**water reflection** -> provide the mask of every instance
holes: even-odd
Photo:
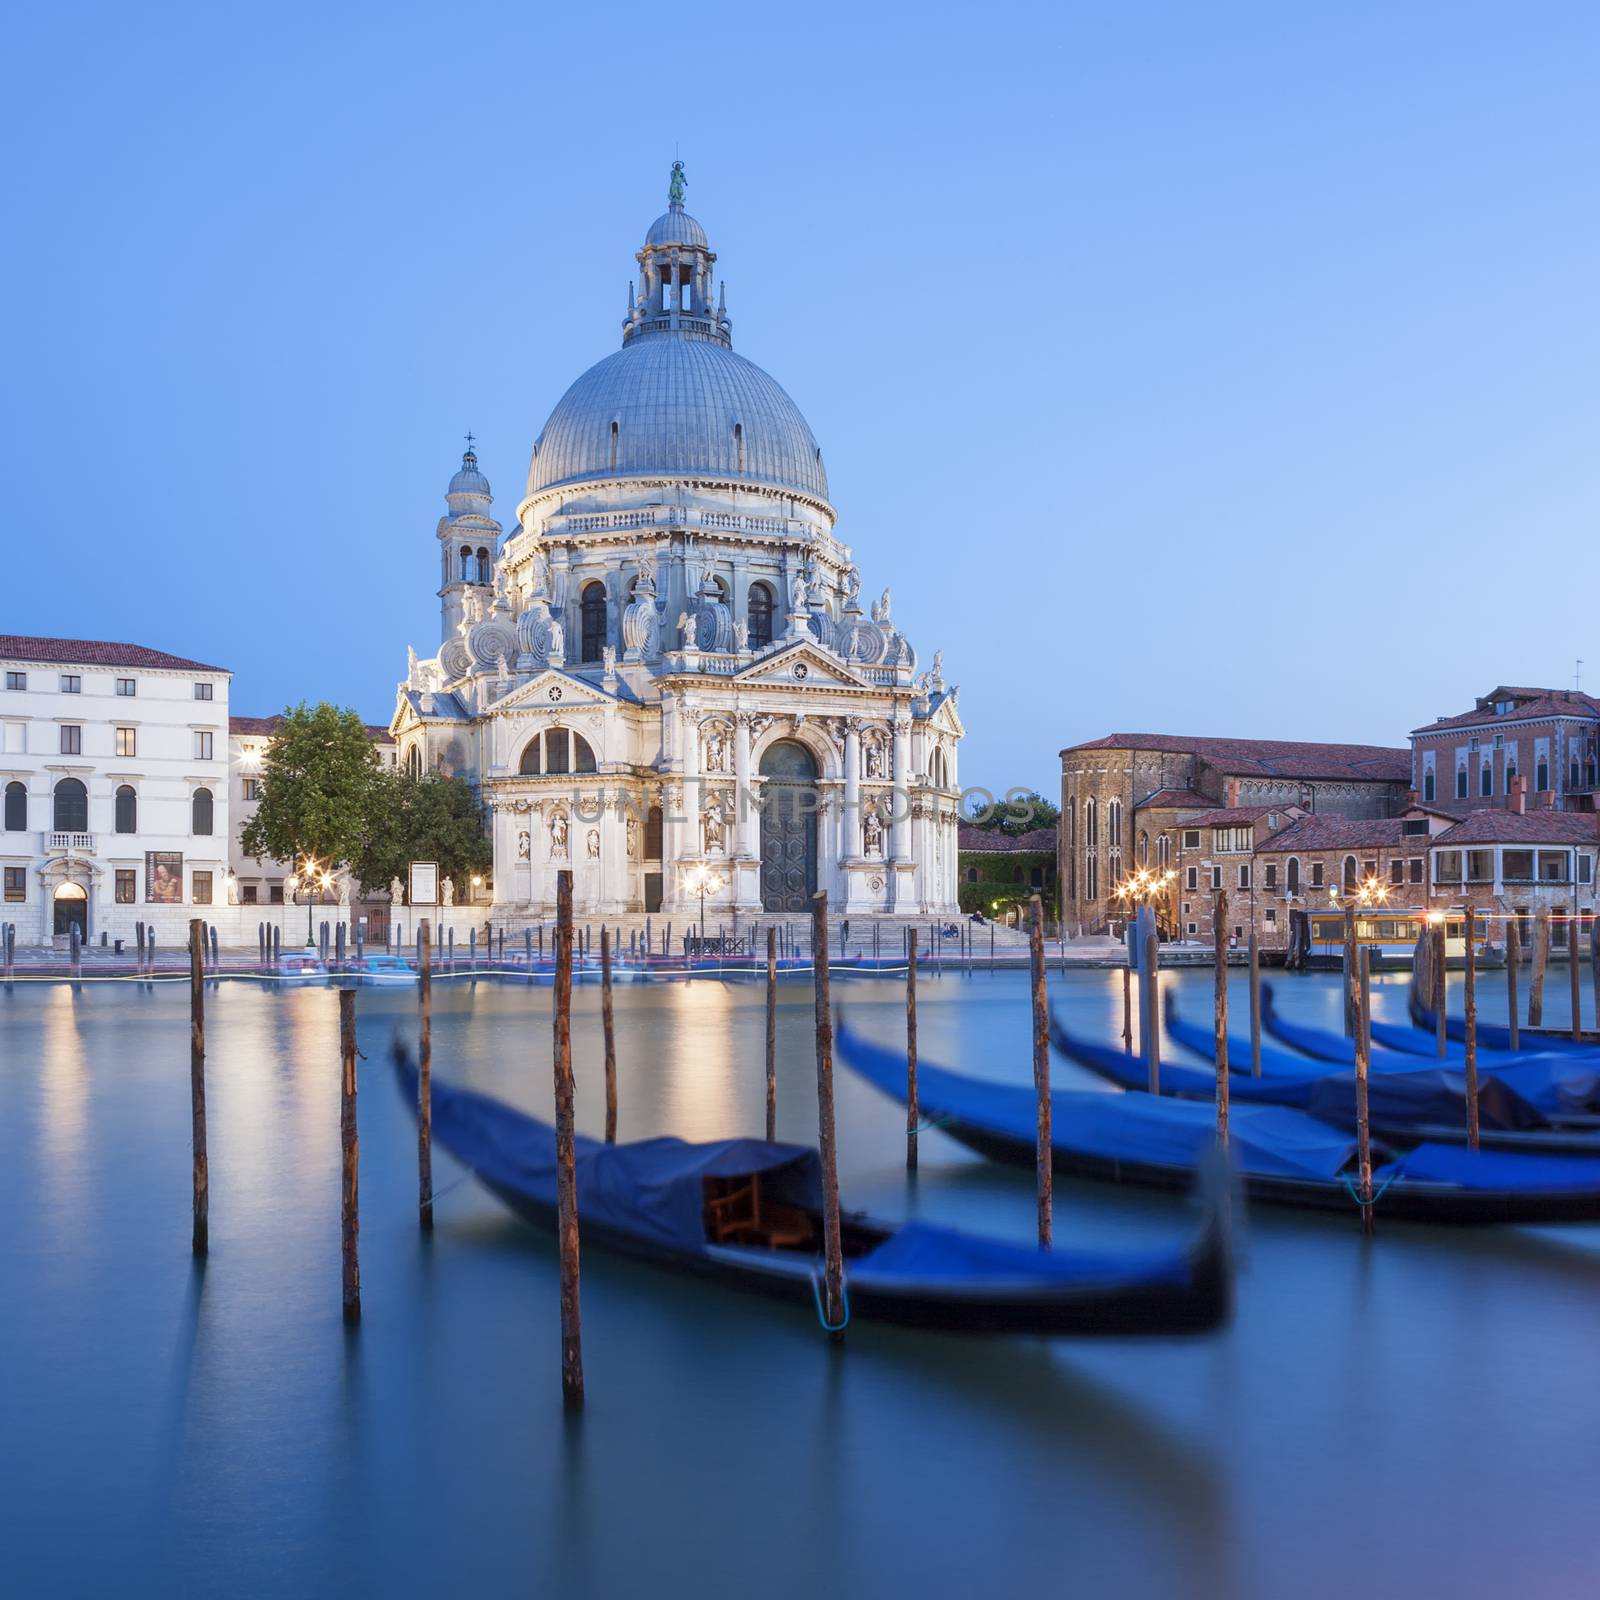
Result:
[[[1098,1592],[1282,1596],[1342,1592],[1355,1570],[1422,1592],[1582,1592],[1600,1410],[1589,1383],[1600,1229],[1446,1233],[1385,1223],[1368,1246],[1351,1218],[1255,1213],[1236,1325],[1213,1340],[1061,1343],[944,1338],[862,1326],[834,1352],[811,1316],[589,1252],[582,1281],[589,1410],[572,1426],[560,1411],[555,1262],[547,1237],[520,1224],[439,1153],[437,1233],[416,1228],[414,1126],[386,1071],[389,1035],[416,1027],[412,994],[360,995],[363,1326],[348,1336],[339,1316],[337,1024],[332,993],[228,986],[208,993],[213,1248],[203,1273],[188,1257],[187,997],[181,986],[8,994],[0,1082],[0,1148],[27,1218],[0,1245],[7,1342],[0,1381],[8,1444],[0,1482],[9,1589],[40,1591],[471,1592],[966,1593],[1068,1585]],[[619,989],[618,1036],[623,1137],[754,1133],[764,1120],[764,999],[758,985]],[[1032,1180],[925,1132],[916,1184],[905,1181],[903,1111],[841,1069],[837,1089],[845,1202],[891,1217],[913,1212],[1021,1239],[1033,1228]],[[551,1099],[549,990],[440,982],[435,1070],[547,1115]],[[921,984],[924,1057],[1026,1082],[1030,1057],[1025,978],[947,973]],[[1057,1186],[1057,1235],[1077,1241],[1154,1239],[1184,1224],[1180,1197],[1066,1181]],[[779,1135],[815,1137],[811,990],[794,984],[779,1006]],[[1052,992],[1072,1026],[1110,1038],[1121,1033],[1119,974],[1051,975]],[[598,995],[583,988],[574,1025],[579,1124],[595,1132],[603,1116]],[[901,983],[891,978],[841,989],[858,1022],[886,1041],[902,1036]],[[1339,1027],[1337,981],[1279,979],[1279,1008],[1299,1021]],[[1191,1017],[1208,1013],[1209,973],[1164,975]],[[1404,989],[1380,979],[1377,1014],[1401,1019]]]

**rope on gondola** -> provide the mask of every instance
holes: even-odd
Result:
[[[1379,1199],[1400,1174],[1396,1172],[1392,1172],[1374,1192],[1370,1201],[1364,1202],[1348,1175],[1342,1175],[1343,1184],[1358,1207],[1371,1206],[1375,1208]]]
[[[820,1264],[814,1264],[811,1270],[810,1277],[819,1322],[823,1330],[830,1335],[841,1332],[848,1327],[850,1320],[850,1308],[847,1282],[841,1277],[841,1296],[843,1304],[843,1320],[836,1325],[828,1322],[824,1304]]]

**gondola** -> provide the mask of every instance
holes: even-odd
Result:
[[[1302,1055],[1337,1065],[1351,1065],[1354,1059],[1354,1043],[1346,1036],[1292,1021],[1277,1011],[1273,984],[1264,982],[1261,987],[1261,1019],[1264,1032]],[[1372,1020],[1370,1027],[1378,1069],[1383,1071],[1391,1056],[1463,1063],[1464,1047],[1460,1042],[1449,1045],[1443,1058],[1438,1057],[1435,1038],[1410,1025],[1398,1025]],[[1501,1054],[1480,1045],[1480,1058]]]
[[[1532,1045],[1542,1052],[1551,1051],[1586,1057],[1600,1061],[1600,1044],[1593,1035],[1575,1040],[1569,1035],[1543,1029],[1519,1028],[1519,1045],[1524,1049]],[[1426,1036],[1434,1036],[1437,1024],[1435,1012],[1424,1004],[1414,981],[1408,991],[1408,1009],[1414,1025]],[[1475,1026],[1479,1050],[1511,1051],[1510,1028],[1481,1022]],[[1446,1015],[1446,1031],[1448,1039],[1464,1043],[1466,1035],[1464,1020]]]
[[[1480,1146],[1488,1149],[1600,1155],[1600,1117],[1588,1114],[1587,1093],[1600,1088],[1595,1076],[1560,1060],[1534,1063],[1508,1059],[1504,1072],[1481,1072],[1478,1087]],[[1402,1056],[1385,1070],[1368,1075],[1369,1124],[1373,1137],[1401,1148],[1427,1141],[1461,1144],[1468,1139],[1467,1082],[1461,1063],[1430,1063]],[[1278,1105],[1303,1110],[1339,1128],[1353,1129],[1357,1123],[1354,1068],[1262,1049],[1262,1076],[1250,1073],[1248,1051],[1229,1036],[1229,1096],[1232,1103]],[[1207,1067],[1161,1060],[1159,1093],[1183,1099],[1215,1101],[1214,1034],[1182,1020],[1168,994],[1167,1035],[1185,1049],[1214,1059]],[[1126,1090],[1146,1091],[1148,1070],[1140,1057],[1074,1040],[1052,1012],[1050,1029],[1057,1048],[1091,1073]]]
[[[1164,1334],[1212,1329],[1226,1319],[1231,1306],[1232,1270],[1221,1195],[1212,1197],[1200,1226],[1182,1244],[1139,1250],[1040,1249],[920,1221],[888,1225],[851,1212],[841,1220],[849,1317],[947,1331],[1035,1334]],[[580,1136],[576,1140],[577,1209],[583,1243],[821,1311],[821,1166],[815,1149],[745,1138],[694,1144],[668,1137],[611,1146]],[[556,1215],[555,1135],[552,1127],[485,1095],[432,1079],[432,1137],[521,1217],[553,1231]],[[398,1041],[393,1054],[399,1083],[413,1110],[417,1102],[417,1068]]]
[[[1528,1154],[1465,1148],[1428,1140],[1405,1150],[1373,1141],[1374,1193],[1383,1215],[1439,1224],[1479,1225],[1600,1220],[1600,1156]],[[1134,1093],[1052,1090],[1052,1152],[1055,1171],[1096,1179],[1173,1188],[1186,1186],[1215,1143],[1215,1111],[1206,1104]],[[1355,1137],[1302,1111],[1273,1105],[1241,1104],[1230,1112],[1229,1156],[1251,1199],[1302,1208],[1348,1211],[1357,1206]],[[952,1137],[991,1158],[1032,1167],[1036,1157],[1036,1102],[1032,1085],[987,1081],[918,1061],[919,1109]],[[903,1052],[878,1046],[841,1021],[837,1036],[837,1056],[891,1098],[904,1101],[906,1068]],[[1072,1051],[1091,1049],[1068,1037]]]

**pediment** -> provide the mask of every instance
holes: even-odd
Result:
[[[946,696],[928,718],[928,725],[934,729],[947,732],[958,738],[964,737],[966,730],[957,712],[955,695],[953,693]]]
[[[527,682],[484,707],[487,714],[518,713],[525,714],[534,711],[563,711],[573,709],[594,709],[612,704],[616,699],[582,680],[555,669],[547,669],[536,674]]]
[[[865,690],[874,688],[837,658],[810,642],[800,640],[773,655],[767,656],[732,677],[729,681],[739,685],[799,688],[828,687],[846,687]]]

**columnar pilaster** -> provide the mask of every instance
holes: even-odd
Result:
[[[759,821],[754,805],[751,784],[751,712],[741,711],[735,713],[734,755],[737,857],[754,859],[759,853],[758,831]]]
[[[897,861],[908,860],[910,852],[910,720],[898,714],[893,725],[893,739],[892,752],[893,812],[891,834],[891,855]]]
[[[861,718],[852,716],[844,719],[845,733],[844,766],[845,798],[840,845],[841,860],[848,861],[858,858],[862,852],[861,834],[860,749]]]

